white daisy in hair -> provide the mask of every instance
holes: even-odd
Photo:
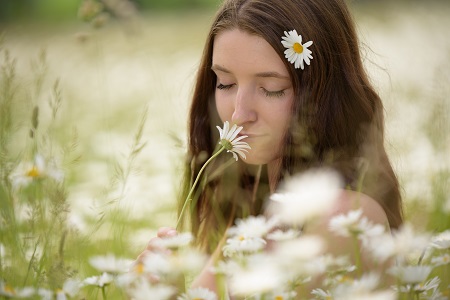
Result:
[[[445,254],[438,256],[432,257],[431,260],[431,264],[435,266],[446,265],[446,264],[450,264],[450,254],[445,253]]]
[[[295,29],[288,32],[284,32],[285,36],[283,36],[281,42],[285,48],[287,48],[284,52],[285,56],[292,65],[293,63],[296,69],[301,68],[303,71],[304,67],[304,63],[310,66],[310,59],[313,59],[312,55],[312,51],[307,48],[312,45],[314,41],[309,41],[303,44],[302,43],[302,36],[298,34]]]
[[[236,161],[238,160],[238,154],[241,158],[246,159],[246,156],[244,152],[248,152],[247,148],[248,149],[252,149],[251,148],[248,143],[241,141],[241,140],[249,136],[246,135],[238,136],[241,131],[244,127],[238,127],[235,123],[230,129],[230,125],[228,121],[225,120],[223,129],[218,126],[216,126],[219,131],[220,137],[219,144],[227,150],[227,152],[231,152]]]
[[[200,287],[196,288],[193,288],[188,290],[187,292],[182,294],[182,295],[177,297],[177,300],[217,300],[217,295],[212,291],[206,288]]]

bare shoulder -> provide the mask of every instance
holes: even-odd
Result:
[[[340,196],[337,200],[334,207],[328,216],[326,216],[330,218],[337,215],[347,213],[352,210],[361,209],[364,216],[374,223],[382,224],[388,226],[388,220],[385,212],[381,206],[376,200],[369,196],[363,193],[358,192],[349,190],[343,190]]]

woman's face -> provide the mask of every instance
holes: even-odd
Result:
[[[237,29],[221,31],[215,38],[213,50],[212,69],[217,77],[215,99],[218,113],[222,121],[228,121],[233,124],[243,126],[242,135],[249,135],[245,140],[251,147],[245,162],[251,164],[266,164],[272,162],[281,157],[281,147],[283,143],[285,133],[290,123],[291,109],[294,99],[294,92],[288,71],[281,59],[267,41],[260,37],[252,35]]]

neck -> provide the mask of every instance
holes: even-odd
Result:
[[[276,192],[275,191],[275,190],[278,184],[279,175],[281,168],[281,163],[282,159],[280,158],[268,163],[267,167],[269,183],[270,193]]]

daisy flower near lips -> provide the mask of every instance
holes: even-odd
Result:
[[[243,127],[239,127],[235,124],[230,128],[229,121],[225,121],[223,129],[218,126],[216,126],[219,131],[220,137],[219,144],[227,150],[227,152],[231,152],[236,161],[238,160],[237,153],[241,158],[246,159],[246,156],[244,152],[248,152],[247,149],[251,149],[247,142],[240,141],[248,136],[238,136],[239,132],[243,129]]]
[[[285,48],[287,48],[284,52],[285,56],[292,65],[293,63],[296,69],[301,68],[303,71],[304,67],[304,61],[308,65],[310,65],[310,59],[313,59],[312,55],[312,51],[307,48],[312,45],[314,41],[309,41],[303,44],[302,43],[302,36],[297,34],[295,29],[288,32],[284,32],[285,36],[283,36],[281,42]]]

